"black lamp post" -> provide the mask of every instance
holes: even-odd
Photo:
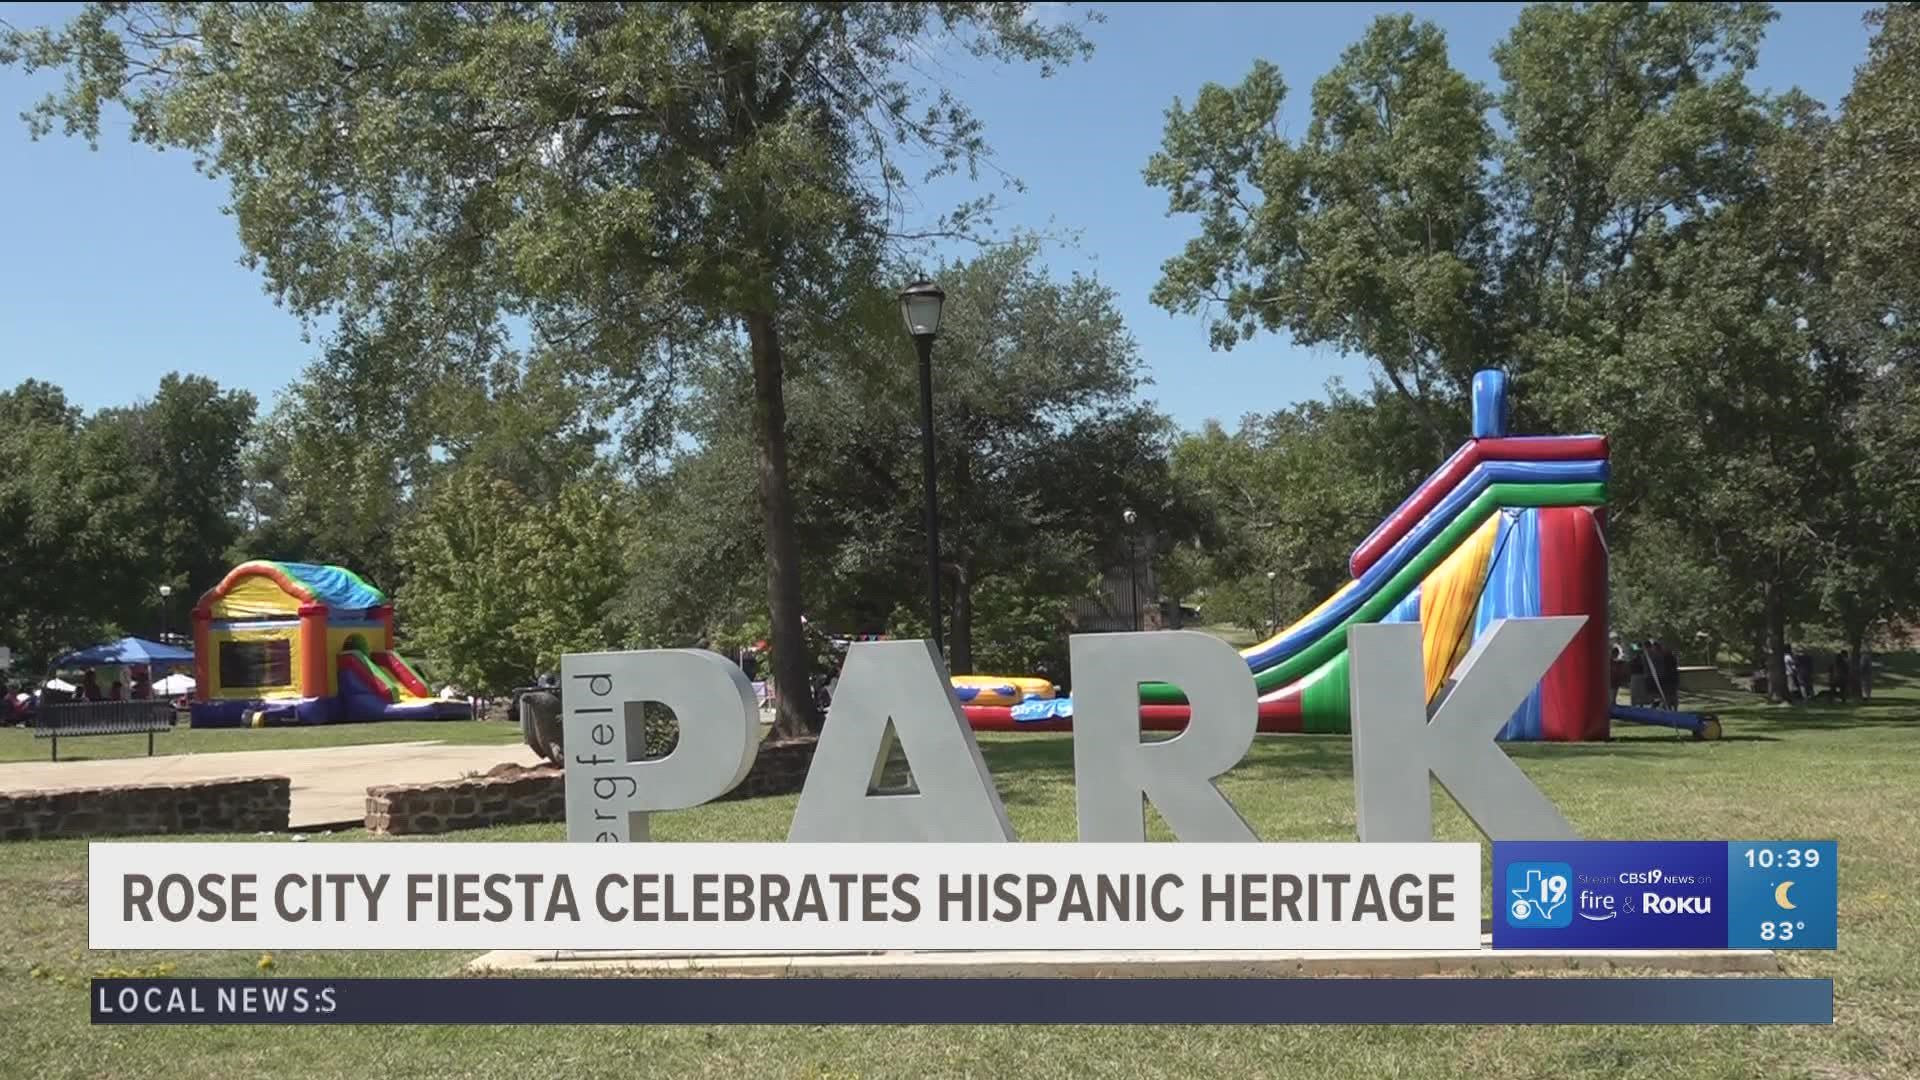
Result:
[[[170,596],[173,590],[169,584],[163,584],[158,587],[158,593],[161,599],[161,641],[165,643],[170,629]]]
[[[1137,595],[1137,557],[1134,527],[1137,521],[1137,515],[1133,509],[1126,508],[1122,515],[1126,528],[1128,556],[1129,591],[1132,629],[1136,632],[1140,630],[1139,606]]]
[[[1276,591],[1277,572],[1269,570],[1266,575],[1268,585],[1269,599],[1270,631],[1277,631],[1278,625],[1278,613]]]
[[[918,350],[925,504],[924,523],[927,540],[928,608],[930,631],[937,648],[945,652],[941,627],[939,547],[932,398],[932,347],[939,328],[945,293],[937,286],[925,280],[908,285],[899,295],[902,316]]]

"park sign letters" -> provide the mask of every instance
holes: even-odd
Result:
[[[1432,840],[1429,776],[1438,780],[1482,832],[1495,841],[1573,839],[1573,828],[1503,752],[1493,738],[1579,630],[1586,616],[1499,619],[1473,645],[1435,702],[1427,702],[1418,624],[1356,624],[1348,629],[1355,792],[1360,841],[1423,842]],[[1257,689],[1244,657],[1219,639],[1192,631],[1074,635],[1069,646],[1076,679],[1073,741],[1079,838],[1083,841],[1143,842],[1148,802],[1182,842],[1255,842],[1253,831],[1214,782],[1250,749],[1257,722]],[[939,655],[928,641],[883,641],[852,644],[789,830],[790,842],[1005,842],[1017,839]],[[723,657],[701,649],[568,654],[562,661],[568,838],[580,842],[622,843],[649,839],[649,814],[698,806],[730,792],[750,770],[761,738],[755,695],[742,670]],[[1162,681],[1184,690],[1192,713],[1186,730],[1164,741],[1140,741],[1138,685]],[[643,760],[642,705],[652,701],[668,707],[679,721],[678,742],[667,756]],[[914,777],[914,792],[878,794],[873,789],[897,739]]]
[[[1436,702],[1427,701],[1418,625],[1369,623],[1349,629],[1355,785],[1361,843],[1263,843],[1215,784],[1251,747],[1258,694],[1245,659],[1220,640],[1190,631],[1075,636],[1075,779],[1079,840],[1099,843],[1019,843],[937,651],[925,640],[854,643],[789,828],[789,843],[647,843],[651,813],[694,807],[729,792],[753,766],[761,735],[755,698],[740,668],[710,651],[664,650],[571,655],[563,659],[568,834],[571,844],[96,844],[89,858],[91,948],[470,948],[623,950],[1478,949],[1481,847],[1431,841],[1429,776],[1437,778],[1484,832],[1498,840],[1571,839],[1573,830],[1496,745],[1493,737],[1581,627],[1582,616],[1503,620],[1479,637]],[[1163,741],[1140,741],[1138,686],[1152,681],[1182,688],[1192,711],[1187,729]],[[642,760],[646,702],[667,706],[681,723],[673,751]],[[896,742],[914,774],[913,792],[877,794],[875,784]],[[1145,845],[1148,802],[1184,844]]]
[[[1348,631],[1358,843],[1262,843],[1214,782],[1243,758],[1256,731],[1256,691],[1243,657],[1215,638],[1188,632],[1076,636],[1075,786],[1080,841],[1020,844],[936,652],[926,641],[855,643],[788,830],[788,843],[645,843],[651,813],[692,807],[727,793],[753,766],[760,732],[752,690],[738,667],[709,651],[664,650],[564,657],[567,834],[579,843],[254,844],[101,843],[89,852],[89,940],[91,948],[670,950],[1472,950],[1480,948],[1481,845],[1432,842],[1429,777],[1436,778],[1495,844],[1496,948],[1834,947],[1837,900],[1833,843],[1583,843],[1493,738],[1580,628],[1583,616],[1498,621],[1475,642],[1436,701],[1427,701],[1419,628],[1412,624],[1358,624]],[[1150,681],[1182,687],[1192,711],[1187,729],[1164,741],[1140,741],[1137,687]],[[671,753],[640,761],[645,703],[663,703],[683,722]],[[877,780],[896,744],[913,770],[915,791],[877,794]],[[1145,805],[1152,803],[1182,844],[1145,844]]]

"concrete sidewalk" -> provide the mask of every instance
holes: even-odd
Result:
[[[531,767],[540,759],[525,745],[459,745],[428,741],[318,748],[226,752],[70,762],[40,762],[0,764],[0,792],[146,784],[254,776],[287,776],[291,782],[290,825],[296,828],[364,820],[366,789],[372,786],[452,780],[508,762]]]

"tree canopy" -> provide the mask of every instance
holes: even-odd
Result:
[[[1377,18],[1305,92],[1306,124],[1287,125],[1288,79],[1269,61],[1171,104],[1143,177],[1192,232],[1166,259],[1150,299],[1171,312],[1204,314],[1217,349],[1270,333],[1368,359],[1369,381],[1280,409],[1177,429],[1152,401],[1146,365],[1109,284],[1061,271],[1034,240],[995,234],[990,194],[919,217],[914,186],[988,163],[986,133],[961,96],[914,69],[914,59],[949,48],[1051,71],[1091,52],[1080,30],[1019,4],[99,4],[48,30],[0,30],[0,63],[62,71],[69,81],[28,117],[33,131],[98,139],[104,109],[125,108],[136,140],[185,151],[226,189],[244,251],[273,294],[325,333],[321,350],[270,410],[199,375],[167,375],[147,400],[88,413],[42,381],[0,392],[0,638],[34,663],[97,634],[159,629],[161,584],[189,597],[245,556],[348,564],[401,600],[401,635],[439,677],[480,691],[506,689],[582,648],[771,642],[783,734],[814,724],[808,676],[825,657],[818,629],[902,635],[925,629],[917,374],[892,290],[910,276],[937,276],[949,295],[933,367],[943,586],[953,668],[1062,674],[1077,611],[1142,548],[1166,599],[1252,630],[1289,618],[1341,584],[1349,549],[1468,433],[1470,375],[1486,366],[1511,374],[1518,430],[1609,434],[1614,626],[1620,633],[1752,650],[1782,691],[1781,646],[1811,635],[1854,649],[1920,612],[1920,389],[1913,177],[1920,160],[1920,6],[1894,2],[1868,16],[1872,41],[1844,102],[1758,89],[1750,78],[1774,11],[1760,3],[1528,5],[1492,52],[1499,81],[1484,86],[1456,67],[1441,29],[1407,14]]]
[[[1906,266],[1875,251],[1904,227],[1902,199],[1852,213],[1868,176],[1896,189],[1911,118],[1894,104],[1911,88],[1909,4],[1875,15],[1878,36],[1840,120],[1797,91],[1766,95],[1746,83],[1773,9],[1762,3],[1529,5],[1493,53],[1502,83],[1482,88],[1452,66],[1440,28],[1403,15],[1379,18],[1311,90],[1311,122],[1297,142],[1278,123],[1287,88],[1278,70],[1262,60],[1238,86],[1204,85],[1191,106],[1175,101],[1145,179],[1167,191],[1169,213],[1196,218],[1196,235],[1165,266],[1153,300],[1173,311],[1209,311],[1217,347],[1229,348],[1263,329],[1365,355],[1433,435],[1432,454],[1464,438],[1462,400],[1475,368],[1499,365],[1513,377],[1523,427],[1609,433],[1614,446],[1612,530],[1618,552],[1640,541],[1711,571],[1700,587],[1722,586],[1710,637],[1754,642],[1765,633],[1779,693],[1778,655],[1791,621],[1837,615],[1846,595],[1904,596],[1905,589],[1862,570],[1862,521],[1887,521],[1859,480],[1900,441],[1887,420],[1907,378],[1884,361],[1912,331],[1899,303]],[[1228,450],[1259,455],[1257,435],[1229,441],[1218,433],[1193,445],[1190,460],[1232,460]],[[1833,243],[1851,230],[1865,239],[1858,247]],[[1267,548],[1293,547],[1272,532]]]
[[[782,337],[834,322],[865,289],[905,230],[903,154],[928,154],[934,174],[974,168],[988,149],[978,122],[957,97],[904,79],[900,63],[928,41],[1049,69],[1088,51],[1075,27],[1030,19],[1026,4],[189,4],[90,4],[62,29],[10,34],[6,48],[30,67],[61,67],[71,80],[34,113],[34,126],[97,138],[103,104],[125,105],[138,140],[190,150],[206,173],[227,182],[243,245],[274,291],[301,314],[329,314],[486,359],[502,345],[508,316],[526,321],[535,349],[585,378],[612,380],[621,401],[654,402],[672,391],[685,347],[714,331],[743,332],[751,345],[752,422],[783,730],[792,733],[814,723],[801,644],[801,580],[787,458]],[[964,229],[972,206],[932,227]]]
[[[154,638],[167,626],[184,632],[186,610],[197,593],[216,584],[227,568],[227,547],[242,529],[237,517],[242,450],[253,424],[255,402],[244,392],[224,391],[203,376],[167,374],[150,400],[85,416],[57,387],[31,379],[0,395],[0,533],[8,556],[0,562],[0,635],[26,665],[44,664],[65,650],[124,631]],[[176,596],[163,599],[159,587],[168,586]]]

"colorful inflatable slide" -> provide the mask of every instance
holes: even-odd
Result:
[[[393,649],[393,608],[384,594],[351,571],[335,566],[261,560],[240,564],[202,598],[194,610],[196,689],[190,712],[194,728],[334,723],[391,719],[470,719],[469,704],[435,698],[418,672]]]
[[[1510,437],[1504,372],[1482,371],[1473,380],[1473,437],[1432,474],[1353,551],[1349,565],[1353,579],[1307,615],[1269,640],[1243,651],[1260,691],[1259,730],[1267,732],[1345,732],[1350,718],[1346,628],[1356,622],[1416,622],[1422,627],[1428,699],[1437,695],[1476,637],[1498,618],[1574,614],[1588,615],[1587,624],[1500,733],[1502,739],[1574,741],[1607,739],[1612,701],[1607,632],[1607,553],[1604,531],[1609,446],[1602,435]],[[1050,697],[1013,701],[998,693],[983,701],[985,690],[1016,686],[1017,680],[993,678],[970,700],[962,699],[967,716],[978,730],[1058,730],[1070,728],[1071,699]],[[1176,687],[1148,683],[1141,687],[1143,729],[1179,730],[1188,720],[1184,698]]]

